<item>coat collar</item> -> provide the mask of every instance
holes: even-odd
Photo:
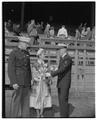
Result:
[[[62,57],[60,58],[64,60],[64,57],[65,59],[68,55],[68,53],[67,53]]]
[[[64,54],[63,54],[62,58],[63,58],[68,54],[66,53]]]

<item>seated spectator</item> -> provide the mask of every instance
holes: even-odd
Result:
[[[40,23],[42,31],[43,31],[44,27],[43,21],[40,22],[42,23]]]
[[[82,26],[82,22],[78,28],[79,32],[81,33],[83,28]]]
[[[92,30],[92,40],[95,40],[95,27],[93,27]]]
[[[50,31],[50,37],[53,38],[55,34],[54,27],[51,27],[49,33]]]
[[[83,27],[81,34],[81,38],[82,38],[86,37],[87,33],[87,30],[86,32],[85,27]]]
[[[90,27],[88,27],[87,30],[86,40],[91,40],[92,38],[92,30],[91,32]]]
[[[7,22],[4,23],[5,36],[14,36],[13,30],[11,25],[11,27],[10,30],[7,29],[8,25],[7,27]]]
[[[35,20],[31,20],[31,23],[28,24],[27,30],[29,37],[34,36],[38,33],[36,32],[35,28],[36,30]],[[34,29],[34,30],[33,31],[33,29]]]
[[[11,20],[7,20],[9,21],[6,23],[6,27],[10,33],[11,32],[13,31],[13,24]]]
[[[14,35],[15,35],[19,36],[20,32],[20,25],[18,24],[13,24],[13,29]]]
[[[50,29],[50,24],[47,24],[45,28],[44,33],[47,37],[50,37],[50,31],[49,33]]]
[[[38,34],[43,34],[43,25],[42,21],[40,25],[38,22],[37,26],[37,30]]]
[[[86,27],[87,23],[85,23],[83,24],[82,22],[78,28],[79,32],[82,33],[83,28],[86,29]]]
[[[58,31],[57,37],[63,38],[67,38],[68,36],[67,30],[66,29],[64,25],[62,25],[62,29],[61,27]]]
[[[31,22],[28,26],[27,30],[29,38],[30,36],[31,38],[31,42],[29,43],[33,44],[37,44],[37,40],[39,37],[37,31],[36,25],[35,24],[35,20],[31,20]]]
[[[75,39],[76,38],[78,41],[81,37],[81,35],[78,29],[76,29]]]

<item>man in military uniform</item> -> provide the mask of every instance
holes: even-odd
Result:
[[[19,114],[20,113],[21,113],[21,117],[29,117],[29,97],[31,82],[31,73],[30,62],[30,58],[29,54],[27,50],[27,46],[28,48],[29,44],[28,45],[29,41],[31,40],[24,37],[19,37],[19,43],[17,48],[13,50],[9,56],[8,67],[8,74],[10,81],[10,85],[13,87],[14,91],[12,95],[11,105],[11,109],[10,113],[11,113],[10,117],[20,117]]]
[[[52,71],[51,74],[52,77],[58,76],[57,86],[58,90],[59,108],[60,106],[60,116],[66,118],[70,117],[69,116],[69,106],[68,101],[69,91],[71,83],[71,74],[72,60],[70,56],[68,55],[67,50],[67,45],[63,44],[59,44],[58,46],[62,47],[60,48],[60,52],[61,58],[60,56],[59,66],[57,70],[56,71]]]

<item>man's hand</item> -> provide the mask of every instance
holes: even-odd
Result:
[[[51,74],[49,73],[44,74],[47,76],[45,77],[51,77]]]
[[[17,85],[19,84],[13,84],[13,88],[16,90],[17,90],[19,86]]]

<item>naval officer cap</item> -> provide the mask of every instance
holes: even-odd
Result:
[[[64,48],[68,48],[68,45],[63,43],[59,43],[58,46],[61,48],[59,49]]]
[[[19,42],[23,42],[29,44],[31,39],[27,37],[18,37],[19,41]]]

